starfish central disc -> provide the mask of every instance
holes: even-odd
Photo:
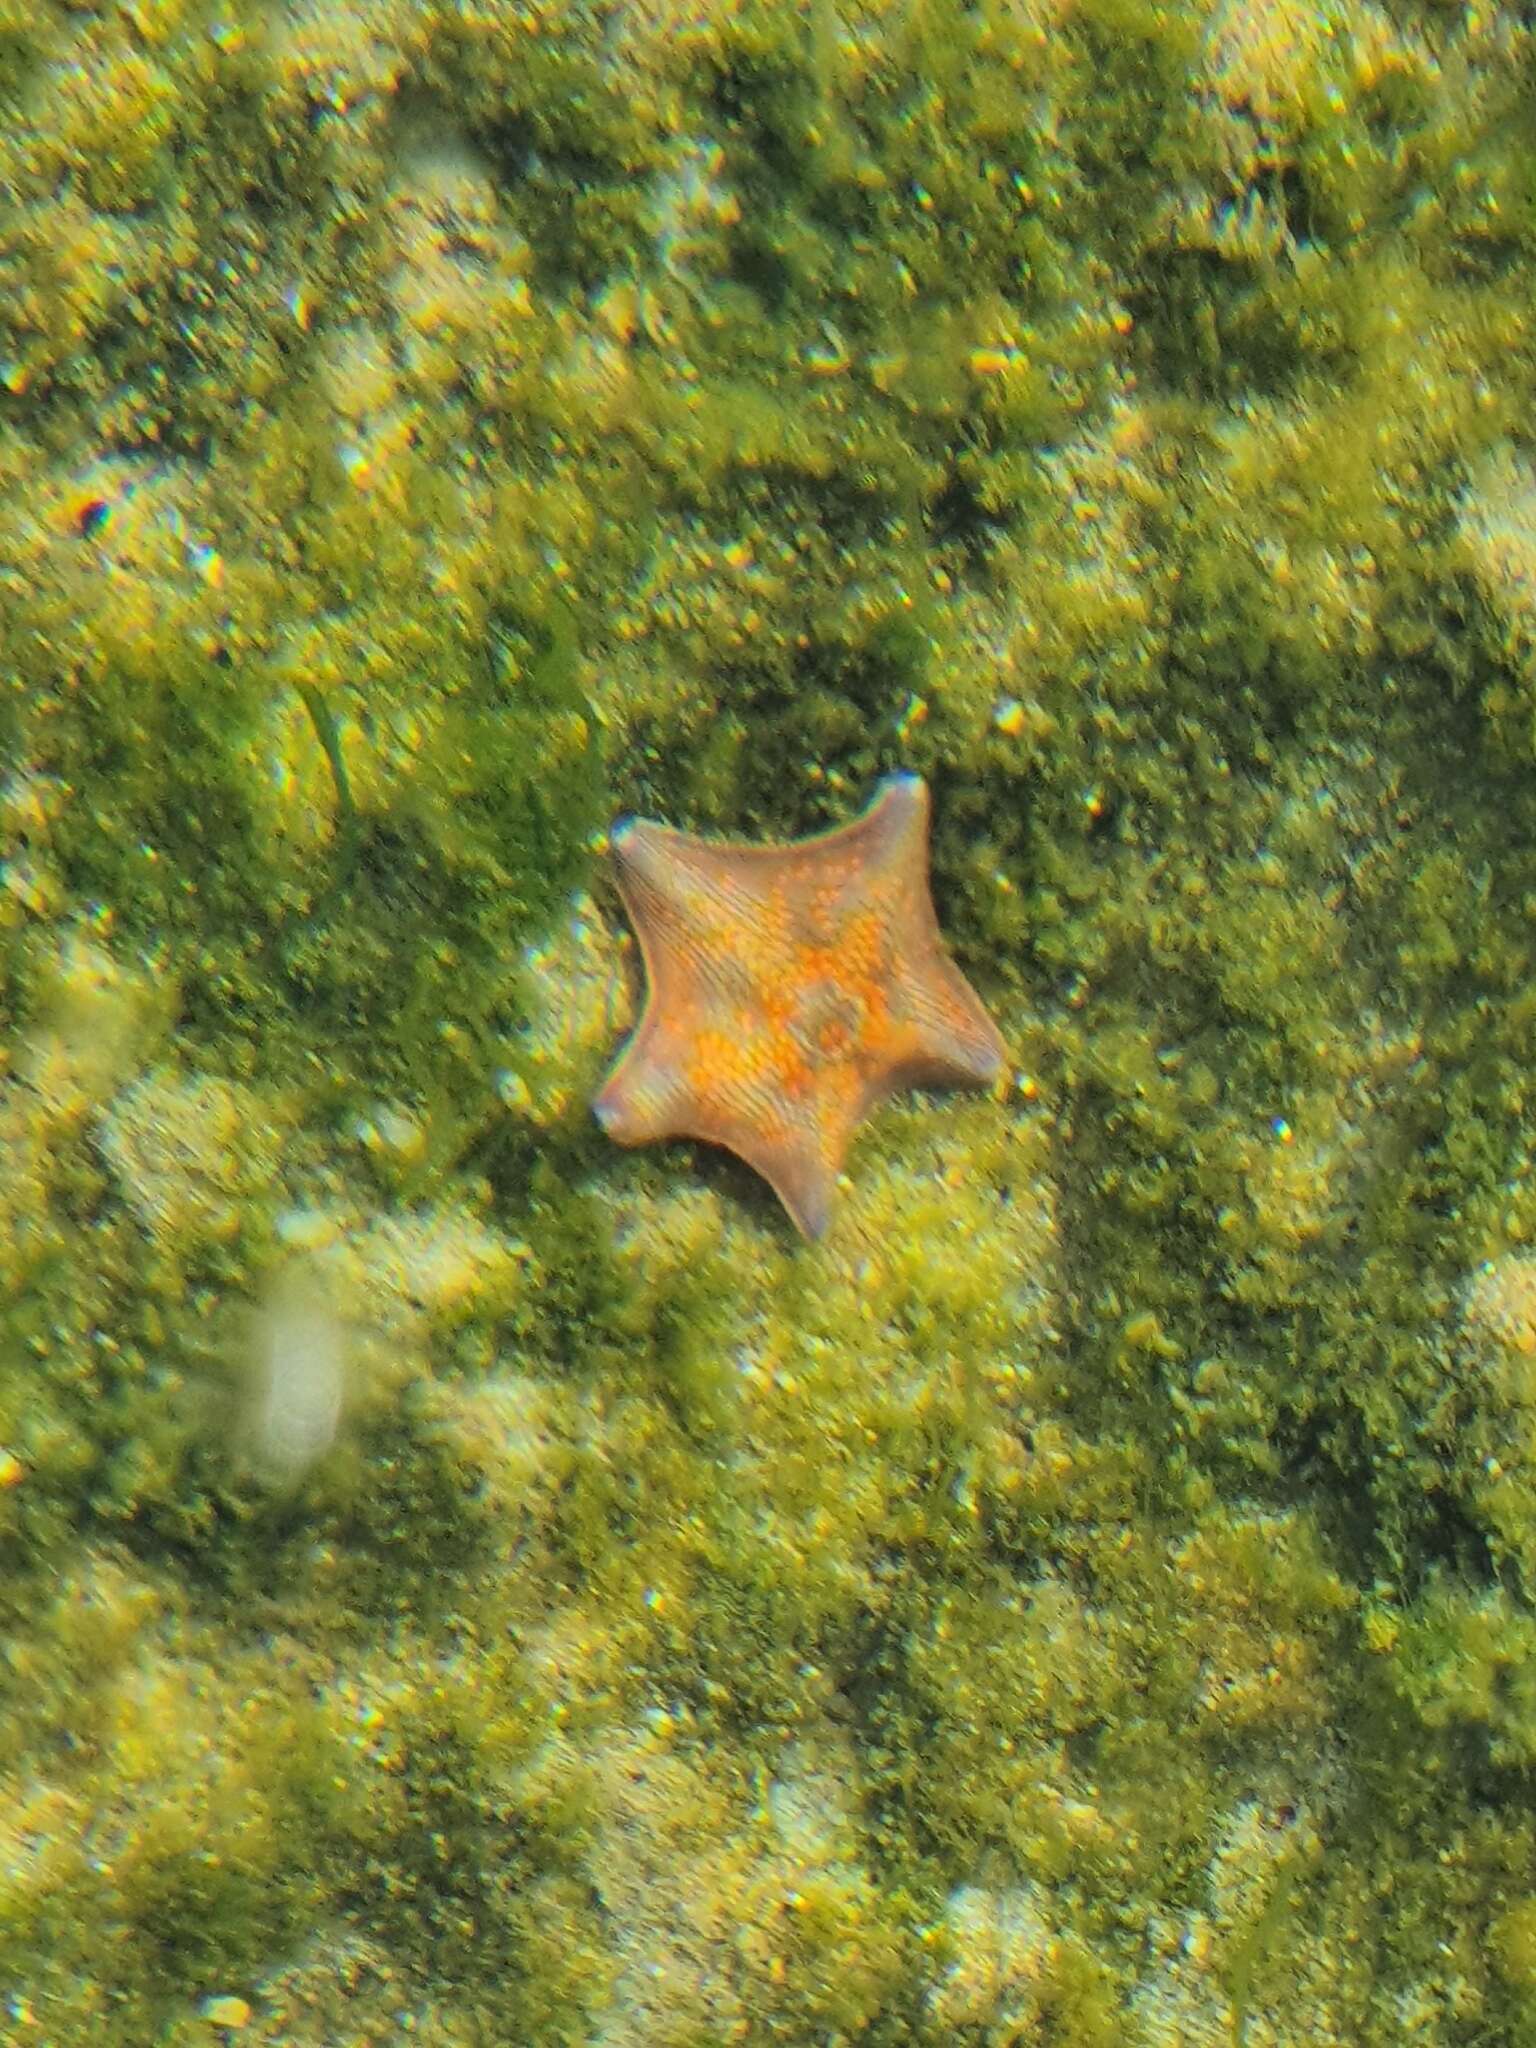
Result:
[[[768,1180],[805,1236],[821,1236],[829,1219],[836,1180],[853,1133],[874,1104],[903,1086],[989,1085],[1003,1069],[1007,1051],[998,1030],[942,944],[928,884],[929,792],[920,777],[901,775],[884,780],[867,810],[847,826],[783,846],[711,842],[646,820],[621,820],[610,839],[618,886],[640,942],[648,992],[638,1028],[593,1103],[597,1119],[625,1146],[685,1135],[728,1147]]]

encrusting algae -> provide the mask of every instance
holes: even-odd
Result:
[[[1536,844],[1529,25],[1507,9],[1004,0],[590,7],[576,0],[0,5],[0,1605],[0,2035],[40,2047],[377,2042],[960,2047],[1038,2036],[1062,2048],[1521,2048],[1536,2026],[1536,1495],[1532,1424]],[[585,1111],[630,1022],[625,925],[599,850],[616,814],[663,817],[708,840],[790,843],[838,826],[887,774],[930,785],[938,923],[1009,1049],[1005,1094],[895,1099],[855,1135],[826,1237],[808,1246],[741,1163],[704,1145],[616,1153]]]

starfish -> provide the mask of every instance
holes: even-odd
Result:
[[[927,879],[930,797],[922,778],[904,773],[883,780],[867,810],[841,828],[787,844],[717,843],[643,819],[622,818],[609,835],[618,888],[639,939],[648,992],[638,1026],[593,1103],[596,1119],[616,1142],[628,1146],[687,1135],[730,1149],[767,1180],[804,1236],[817,1239],[829,1222],[836,1182],[854,1132],[876,1103],[904,1087],[991,1085],[1008,1057],[1000,1032],[943,946]]]

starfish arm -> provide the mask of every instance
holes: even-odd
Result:
[[[744,935],[760,929],[768,915],[764,879],[771,866],[755,858],[763,849],[719,847],[647,820],[625,819],[609,835],[617,884],[639,939],[649,987],[655,1000],[665,986],[744,982],[735,960]]]
[[[882,853],[905,864],[915,852],[919,865],[925,865],[931,814],[931,798],[926,782],[917,774],[902,772],[885,777],[877,786],[875,797],[863,816],[844,829],[850,832],[869,832],[872,855],[877,859]]]
[[[900,1021],[890,1048],[891,1072],[873,1092],[875,1100],[904,1086],[991,1087],[1006,1066],[1009,1052],[1000,1031],[944,944],[931,894],[928,845],[930,801],[926,786],[917,777],[890,777],[869,817],[888,822],[875,872],[865,880],[868,891],[884,893],[893,941],[888,961],[891,1009]]]
[[[738,1111],[736,1104],[706,1104],[691,1134],[732,1152],[770,1185],[802,1235],[813,1242],[824,1234],[832,1213],[838,1178],[854,1128],[834,1116],[812,1125],[775,1114],[762,1121]]]
[[[804,1239],[814,1242],[824,1235],[830,1221],[837,1182],[837,1169],[808,1154],[787,1154],[776,1160],[748,1159],[748,1163],[767,1180]]]
[[[943,948],[936,945],[934,957],[921,977],[908,982],[905,991],[910,1037],[900,1062],[900,1085],[989,1088],[1008,1065],[1008,1047],[999,1029],[964,976]]]
[[[648,1042],[647,1019],[642,1023],[592,1103],[592,1111],[599,1125],[613,1141],[628,1148],[680,1134],[677,1072],[673,1064],[657,1056]]]
[[[643,1027],[592,1103],[595,1118],[610,1138],[627,1148],[669,1138],[695,1139],[732,1152],[770,1184],[801,1233],[812,1241],[823,1235],[830,1218],[837,1179],[851,1130],[813,1140],[810,1133],[785,1121],[771,1102],[756,1099],[763,1091],[730,1086],[722,1091],[693,1085],[663,1047],[648,1042]]]

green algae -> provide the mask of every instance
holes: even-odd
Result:
[[[172,0],[55,10],[0,5],[0,1558],[0,2011],[17,2041],[594,2042],[1518,2043],[1536,2012],[1531,1064],[1536,473],[1531,452],[1529,30],[1514,14],[1417,6],[1149,8],[1137,0],[716,6]],[[700,1147],[613,1152],[584,1106],[630,1011],[628,949],[596,853],[618,811],[779,837],[842,820],[892,766],[930,777],[940,914],[1015,1053],[997,1100],[892,1104],[858,1139],[832,1236],[802,1248],[750,1174]]]

